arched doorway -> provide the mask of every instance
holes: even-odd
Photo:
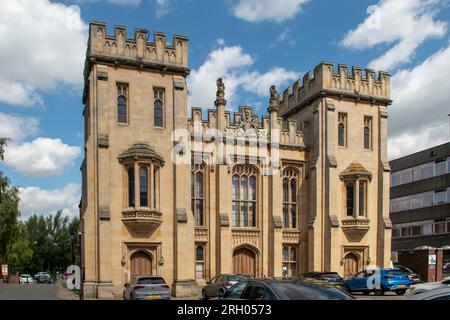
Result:
[[[256,271],[256,254],[251,250],[247,248],[243,247],[236,250],[233,254],[233,267],[234,273],[244,274],[248,274],[252,277],[255,277]]]
[[[356,254],[349,252],[344,258],[344,278],[347,279],[353,277],[358,271],[359,270],[358,265],[358,258]]]
[[[144,275],[148,275],[152,274],[152,259],[151,255],[143,251],[138,251],[134,253],[133,253],[130,258],[130,276]]]

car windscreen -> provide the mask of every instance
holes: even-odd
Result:
[[[321,278],[332,279],[340,279],[342,278],[338,275],[340,274],[334,273],[321,273],[320,276]]]
[[[155,278],[151,277],[153,278],[139,278],[137,282],[137,284],[146,285],[161,284],[165,284],[165,282],[163,278]]]
[[[347,300],[354,299],[350,295],[338,289],[331,287],[324,287],[308,285],[290,282],[273,283],[272,285],[278,293],[286,299],[291,300],[324,300],[322,299],[331,300]]]
[[[400,270],[388,270],[387,269],[386,274],[391,275],[402,275],[405,273]]]
[[[250,277],[246,275],[228,275],[228,281],[240,281],[249,279]]]

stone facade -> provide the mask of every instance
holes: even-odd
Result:
[[[171,286],[173,296],[185,297],[198,293],[206,280],[222,273],[242,272],[257,276],[293,275],[309,271],[337,271],[343,276],[369,265],[388,266],[390,262],[391,224],[389,218],[389,166],[387,160],[387,107],[391,102],[389,98],[389,75],[357,68],[349,75],[346,66],[340,65],[336,74],[332,64],[323,62],[279,96],[275,87],[270,88],[268,115],[258,119],[251,107],[241,107],[232,114],[226,110],[226,91],[224,82],[218,78],[215,108],[204,111],[193,107],[188,118],[188,39],[174,35],[172,45],[167,45],[164,33],[155,33],[153,43],[147,42],[148,32],[137,28],[133,40],[128,39],[125,28],[116,25],[114,37],[108,36],[104,23],[91,22],[84,77],[85,160],[82,165],[83,186],[81,202],[83,297],[110,298],[121,296],[123,285],[135,274],[161,274]]]

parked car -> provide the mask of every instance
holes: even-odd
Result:
[[[308,278],[284,278],[280,279],[274,278],[260,278],[244,280],[238,283],[225,292],[222,298],[224,300],[350,300],[354,298],[348,293],[320,280]]]
[[[123,290],[123,300],[143,300],[170,299],[170,287],[166,283],[164,279],[160,276],[136,276],[131,279],[130,283],[126,283]]]
[[[443,287],[435,289],[434,289],[421,292],[422,293],[415,294],[409,297],[410,300],[443,300],[450,301],[450,287]]]
[[[410,294],[413,295],[417,294],[431,290],[441,288],[450,287],[450,277],[445,277],[442,281],[430,283],[423,283],[412,286],[411,289]]]
[[[241,274],[223,274],[213,278],[209,281],[207,281],[206,286],[202,290],[202,296],[204,300],[208,300],[209,298],[216,297],[220,297],[231,287],[240,281],[245,280],[251,278],[247,275]]]
[[[340,289],[344,289],[345,290],[347,289],[344,283],[344,279],[336,272],[311,272],[307,273],[304,273],[300,275],[301,277],[310,278],[321,280],[326,282]]]
[[[396,264],[395,263],[394,267],[399,269],[406,274],[407,274],[411,284],[415,284],[420,283],[420,275],[416,273],[407,267],[402,265]]]
[[[446,274],[450,274],[450,262],[448,262],[444,264],[443,267],[443,273]]]
[[[31,284],[33,283],[33,279],[31,275],[27,274],[21,274],[19,278],[19,283],[22,284],[26,283]]]
[[[350,279],[344,281],[346,287],[349,292],[361,292],[364,294],[369,294],[373,291],[375,295],[382,295],[387,291],[393,291],[398,295],[403,295],[410,286],[410,281],[407,275],[397,268],[389,268],[387,269],[365,270],[360,272]],[[379,279],[371,279],[377,276],[379,276]],[[379,275],[375,274],[377,271]]]
[[[53,283],[53,279],[51,277],[49,273],[45,272],[38,272],[34,277],[37,283]]]

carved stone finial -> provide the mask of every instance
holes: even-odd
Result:
[[[279,105],[279,96],[275,85],[272,85],[270,88],[270,95],[269,108],[269,112],[272,110],[277,110]]]
[[[221,104],[224,105],[226,104],[225,95],[225,86],[222,78],[218,78],[217,81],[217,85],[216,100],[215,102],[216,106]]]

